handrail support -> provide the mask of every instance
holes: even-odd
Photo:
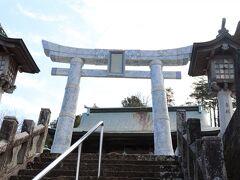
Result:
[[[78,147],[78,154],[77,163],[76,176],[76,180],[78,180],[80,168],[80,164],[81,154],[82,146],[82,142]]]
[[[100,172],[101,168],[101,164],[102,150],[103,139],[103,135],[104,127],[102,123],[101,128],[100,136],[99,149],[99,155],[98,170],[98,177],[97,175],[98,179],[100,176],[101,170]]]
[[[56,159],[44,169],[37,175],[32,179],[35,180],[39,180],[43,177],[49,172],[59,163],[74,150],[78,147],[78,157],[76,173],[76,180],[78,180],[79,175],[80,161],[81,154],[82,144],[84,141],[86,139],[95,131],[101,126],[100,138],[99,153],[98,170],[98,179],[100,176],[101,160],[102,152],[103,134],[104,125],[103,121],[101,121],[93,127],[84,135],[68,149],[64,152]]]

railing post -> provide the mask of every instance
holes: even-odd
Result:
[[[194,160],[195,159],[194,155],[196,152],[196,139],[200,139],[201,137],[201,130],[200,119],[193,118],[189,118],[187,121],[187,141],[188,145],[187,152],[187,156],[188,174],[188,179],[191,180],[194,178],[194,167],[196,163]]]
[[[18,126],[18,122],[16,118],[17,117],[9,116],[5,116],[2,125],[0,132],[0,138],[1,140],[5,140],[9,143],[13,141],[16,134],[17,126]]]
[[[177,140],[178,158],[179,162],[181,166],[184,177],[185,177],[189,176],[187,174],[187,143],[184,137],[186,134],[186,111],[184,110],[178,110],[176,115],[177,119]]]
[[[202,180],[202,170],[201,172],[202,164],[201,154],[202,152],[202,139],[196,139],[195,143],[196,151],[195,158],[194,173],[194,180]]]
[[[104,124],[102,124],[101,127],[100,137],[99,146],[99,154],[98,169],[98,179],[100,177],[101,171],[101,162],[102,152],[103,138]]]
[[[40,115],[39,113],[38,125],[41,124],[44,126],[45,126],[45,130],[44,133],[42,133],[38,141],[37,146],[38,146],[37,151],[38,153],[42,153],[43,152],[44,144],[45,146],[45,141],[47,136],[48,130],[48,124],[50,120],[51,113],[50,109],[45,108],[41,108]]]
[[[186,111],[184,110],[177,110],[177,138],[178,142],[177,140],[178,156],[181,157],[182,157],[183,153],[183,142],[182,135],[186,134]]]
[[[16,118],[11,116],[5,116],[2,125],[0,132],[0,140],[6,143],[0,145],[0,160],[1,158],[0,165],[0,175],[5,173],[7,170],[7,165],[9,161],[11,161],[12,156],[12,152],[11,148],[13,145],[14,139],[16,134],[18,123]]]
[[[33,120],[29,120],[25,119],[23,123],[23,124],[21,132],[27,132],[29,134],[29,138],[28,138],[29,140],[27,142],[23,143],[18,155],[18,159],[17,160],[18,164],[23,164],[29,156],[29,152],[31,147],[32,141],[32,135],[35,124]]]
[[[82,142],[78,147],[78,154],[77,163],[76,174],[76,178],[74,179],[78,180],[79,176],[80,166],[81,152],[82,148]]]
[[[202,140],[202,162],[203,168],[202,166],[203,174],[203,178],[206,180],[212,180],[216,179],[227,180],[227,178],[225,166],[223,153],[223,149],[222,142],[220,137],[213,136],[211,137],[203,137]]]

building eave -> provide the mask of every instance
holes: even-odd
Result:
[[[3,53],[11,55],[11,56],[15,62],[16,61],[19,67],[21,72],[30,73],[36,73],[40,72],[40,70],[35,62],[22,39],[14,38],[10,38],[0,35],[0,45],[4,51],[0,53],[5,54]]]
[[[133,112],[152,112],[152,108],[150,107],[124,107],[114,108],[110,107],[112,108],[89,108],[89,112],[92,113],[116,113]],[[199,106],[170,106],[172,107],[168,107],[168,111],[176,111],[180,109],[185,109],[187,111],[199,111]]]
[[[234,37],[227,33],[228,34],[221,35],[219,36],[215,39],[210,41],[198,43],[194,43],[193,45],[190,63],[189,70],[188,74],[191,76],[201,76],[206,74],[206,70],[208,65],[208,59],[211,55],[211,53],[216,51],[216,50],[221,48],[224,43],[228,44],[232,49],[236,49],[240,48],[240,41],[237,41]]]

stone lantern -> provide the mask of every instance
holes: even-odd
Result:
[[[32,57],[24,43],[22,39],[20,39],[8,38],[5,32],[1,26],[0,24],[0,98],[1,100],[1,96],[4,92],[7,93],[12,93],[16,89],[15,82],[18,70],[20,72],[33,73],[37,73],[40,71],[38,67],[34,61]]]
[[[199,76],[206,75],[208,76],[209,92],[217,96],[219,109],[220,131],[220,135],[223,135],[228,124],[231,118],[233,113],[232,102],[232,96],[235,92],[234,75],[234,63],[238,49],[240,49],[240,41],[239,37],[240,29],[240,24],[238,24],[237,30],[233,36],[229,34],[227,29],[225,27],[225,18],[222,22],[222,27],[219,31],[219,33],[215,39],[211,41],[199,43],[194,43],[193,46],[190,64],[189,71],[189,76]]]

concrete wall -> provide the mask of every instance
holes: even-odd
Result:
[[[83,113],[80,125],[76,128],[74,128],[74,132],[88,131],[92,127],[99,121],[104,121],[104,132],[117,132],[130,133],[128,132],[137,133],[152,133],[152,115],[151,108],[146,108],[142,110],[139,108],[99,108],[97,109],[89,109],[89,113]],[[186,109],[186,114],[187,118],[197,118],[201,119],[201,126],[202,130],[209,130],[210,126],[209,119],[206,111],[201,109],[200,107],[195,106],[190,108],[184,107],[175,107],[169,108],[170,123],[172,132],[176,131],[176,109]]]

